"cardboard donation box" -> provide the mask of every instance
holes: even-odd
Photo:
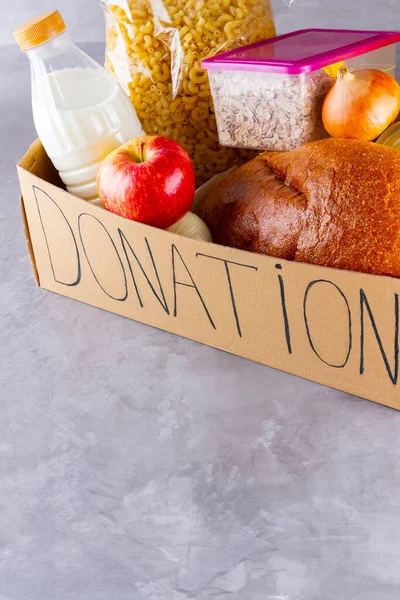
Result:
[[[191,240],[123,218],[73,196],[62,189],[58,175],[40,143],[36,140],[18,165],[22,193],[21,204],[27,242],[37,283],[43,288],[144,323],[270,366],[400,410],[399,365],[399,281],[393,278],[369,275],[291,262],[208,243]]]

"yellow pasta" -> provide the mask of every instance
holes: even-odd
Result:
[[[140,25],[139,29],[143,35],[149,34],[152,33],[153,29],[153,25],[152,21],[150,21],[149,22],[148,17],[144,19],[145,21],[145,23],[141,25]]]
[[[148,35],[144,35],[143,42],[143,47],[146,51],[147,50],[152,46],[152,40],[150,36]]]
[[[197,104],[198,99],[197,96],[185,96],[181,98],[185,104]]]
[[[196,85],[199,84],[204,83],[208,80],[208,76],[206,71],[201,71],[201,72],[197,69],[196,68],[192,68],[189,73],[189,75],[190,81]]]
[[[132,10],[132,17],[135,19],[142,19],[147,17],[146,11],[142,10]],[[151,24],[150,25],[151,27]]]
[[[240,22],[239,20],[233,20],[231,21],[226,23],[224,27],[224,32],[227,38],[230,39],[234,39],[236,36],[236,31],[235,31]]]
[[[152,106],[154,101],[152,96],[144,96],[143,99],[143,103],[147,104],[151,106]]]
[[[187,36],[185,35],[190,32],[190,28],[186,25],[183,27],[182,27],[179,33],[181,39],[185,37],[183,36]]]
[[[168,86],[164,83],[162,81],[158,81],[157,86],[157,92],[160,91],[165,94],[169,93],[168,92]]]
[[[194,30],[190,33],[192,33],[193,39],[194,42],[199,43],[201,40],[201,33],[199,31],[195,30]],[[195,47],[194,50],[196,47],[195,45]]]
[[[146,132],[153,135],[165,135],[181,143],[191,156],[195,167],[197,184],[201,184],[214,175],[248,159],[252,154],[247,151],[221,147],[218,142],[218,137],[207,73],[201,69],[200,64],[203,58],[245,43],[252,43],[275,35],[269,0],[163,0],[156,3],[151,0],[124,0],[123,9],[113,0],[106,0],[107,12],[114,18],[107,18],[107,45],[106,64],[108,69],[125,88]],[[131,77],[127,82],[127,72]]]
[[[176,99],[172,101],[170,107],[172,112],[175,111],[182,102],[182,98],[176,98]]]
[[[186,54],[186,61],[188,65],[188,66],[192,66],[195,58],[193,55],[193,51],[192,50],[188,50],[188,51]]]
[[[190,93],[196,95],[198,94],[198,87],[196,82],[191,79],[191,80],[188,81],[188,85],[187,85],[189,92]],[[208,79],[207,80],[208,82]]]
[[[166,80],[167,82],[170,77],[170,71],[167,65],[163,63],[162,68],[162,74],[159,74],[157,78],[157,81],[165,82]]]
[[[231,14],[227,13],[222,13],[217,19],[217,25],[219,26],[223,23],[230,22],[233,20],[233,16]],[[221,34],[221,31],[218,29],[213,32],[214,36],[218,38]]]

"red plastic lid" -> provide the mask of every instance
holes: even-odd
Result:
[[[312,29],[307,29],[294,32],[259,42],[206,59],[201,62],[202,69],[261,71],[278,73],[297,74],[311,72],[323,67],[396,43],[400,40],[400,32]]]

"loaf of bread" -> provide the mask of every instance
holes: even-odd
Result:
[[[197,209],[198,215],[206,222],[216,243],[285,259],[368,273],[400,277],[400,152],[380,145],[354,140],[329,139],[311,143],[287,153],[264,153],[236,170],[214,188]]]

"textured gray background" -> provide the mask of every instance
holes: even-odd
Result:
[[[18,186],[14,165],[35,136],[31,118],[28,63],[11,43],[10,29],[24,19],[54,5],[43,0],[1,2],[0,99],[0,600],[275,600],[399,600],[400,594],[400,413],[343,394],[112,315],[35,288],[27,256],[18,205]],[[367,1],[300,2],[297,7],[277,20],[286,29],[309,25],[400,28],[400,10],[394,8],[398,1]],[[77,40],[103,40],[102,15],[92,0],[68,0],[61,8]],[[84,45],[85,50],[102,62],[103,44]]]

